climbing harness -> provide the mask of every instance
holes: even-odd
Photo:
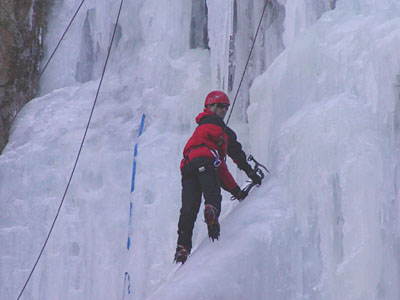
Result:
[[[37,265],[42,255],[50,237],[60,212],[70,185],[82,150],[93,114],[97,101],[100,90],[104,77],[106,69],[109,59],[113,43],[118,25],[123,3],[124,0],[121,0],[118,13],[108,51],[101,77],[94,101],[92,107],[88,121],[80,146],[74,165],[65,190],[62,199],[60,203],[55,217],[52,223],[51,227],[43,245],[37,259],[17,299],[18,300],[20,299],[27,285],[30,280]],[[82,5],[84,0],[83,0],[81,4]]]
[[[190,151],[184,156],[185,162],[185,164],[189,162],[190,162],[189,155],[193,150],[203,147],[209,148],[210,150],[210,151],[215,158],[215,160],[213,163],[214,167],[218,167],[222,164],[222,160],[221,162],[220,157],[218,151],[210,147],[204,143],[201,144],[193,147],[192,147]]]

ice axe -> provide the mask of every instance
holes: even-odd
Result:
[[[249,161],[253,161],[255,165],[254,166],[254,171],[260,176],[261,180],[263,180],[265,176],[263,170],[261,169],[264,169],[267,173],[271,173],[270,172],[265,166],[260,163],[251,155],[248,155],[250,156],[246,159]],[[257,184],[252,181],[242,190],[246,195],[247,195],[254,186],[259,186],[262,184]],[[236,199],[233,195],[233,197],[231,197],[231,200],[235,200]],[[245,200],[243,199],[244,200],[239,200],[241,201]]]

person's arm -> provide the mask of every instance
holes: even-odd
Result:
[[[240,170],[243,170],[252,181],[257,184],[261,184],[261,178],[253,169],[247,161],[245,152],[242,149],[242,145],[237,141],[237,137],[234,131],[228,127],[225,129],[229,139],[227,152],[228,154],[236,164]]]
[[[231,194],[238,189],[240,189],[238,185],[231,174],[228,169],[225,161],[221,160],[221,164],[218,168],[218,176],[221,182],[221,187],[225,190],[231,193]]]
[[[227,126],[226,131],[229,140],[228,145],[227,153],[229,157],[233,160],[240,170],[242,170],[246,172],[247,173],[251,171],[252,169],[250,165],[248,163],[246,159],[246,155],[244,151],[242,149],[242,145],[237,141],[237,137],[235,132]]]

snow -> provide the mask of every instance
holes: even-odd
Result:
[[[149,1],[125,1],[117,37],[92,121],[75,174],[51,238],[22,299],[345,299],[399,299],[399,245],[398,148],[400,144],[398,90],[394,85],[400,69],[400,6],[395,0],[282,1],[276,1],[265,13],[275,21],[264,25],[231,123],[246,151],[271,170],[261,187],[255,189],[243,203],[234,202],[224,193],[220,241],[209,242],[200,210],[194,233],[192,254],[183,266],[172,264],[176,243],[181,190],[179,167],[183,146],[195,127],[194,117],[202,110],[205,95],[213,88],[228,89],[229,76],[233,75],[231,100],[241,75],[263,2],[237,3],[238,19],[234,26],[234,2],[207,0],[210,49],[190,49],[191,1]],[[41,82],[42,95],[25,106],[14,123],[9,143],[0,158],[0,293],[2,299],[16,299],[40,250],[56,212],[75,160],[97,89],[119,3],[96,0],[85,4]],[[49,31],[45,41],[49,55],[80,1],[57,1],[51,15]],[[130,195],[133,149],[138,143],[135,191]],[[131,251],[126,248],[129,226],[129,204],[132,200],[133,206]],[[240,184],[244,184],[245,175],[229,160],[229,168]],[[232,62],[230,37],[236,25],[238,29],[233,41],[235,54]],[[146,115],[143,135],[137,137],[142,114]],[[131,294],[127,293],[125,272],[129,273]]]

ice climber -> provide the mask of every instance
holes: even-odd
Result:
[[[197,127],[185,146],[183,152],[183,158],[180,165],[182,178],[182,205],[178,225],[178,238],[175,259],[176,263],[184,263],[191,251],[193,229],[201,203],[201,197],[204,196],[205,202],[204,217],[207,224],[209,238],[213,241],[220,236],[220,225],[218,220],[221,210],[221,187],[232,194],[235,199],[242,200],[248,195],[238,185],[228,170],[226,163],[226,154],[233,159],[239,169],[243,170],[254,183],[261,184],[261,178],[246,161],[246,155],[233,130],[226,126],[223,120],[230,105],[229,97],[221,91],[212,91],[206,96],[204,111],[196,117]]]

